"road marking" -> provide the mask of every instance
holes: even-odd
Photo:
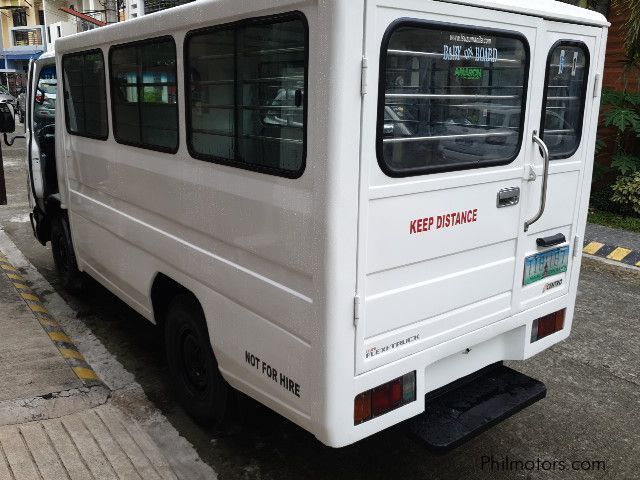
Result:
[[[29,308],[34,312],[44,313],[48,313],[47,309],[42,305],[37,303],[28,303]]]
[[[85,380],[99,380],[98,376],[97,375],[91,368],[79,367],[73,367],[73,369],[76,374],[80,379]]]
[[[60,331],[54,331],[52,332],[48,332],[49,337],[53,340],[56,341],[73,344],[71,343],[73,343],[70,337],[68,336],[64,333]]]
[[[63,331],[61,326],[50,314],[37,294],[27,285],[26,280],[0,251],[0,272],[4,271],[5,275],[13,281],[11,282],[21,298],[31,310],[34,316],[38,321],[49,337],[53,342],[62,356],[78,378],[88,385],[93,384],[103,384],[98,376],[88,363],[82,354],[77,348],[70,337]]]
[[[591,242],[586,247],[585,246],[583,251],[586,253],[591,255],[595,255],[603,246],[604,248],[604,244],[596,242]]]
[[[61,348],[60,351],[63,357],[67,358],[71,358],[79,360],[85,360],[84,356],[78,350],[66,348]]]
[[[621,261],[631,253],[632,253],[632,250],[620,247],[618,247],[612,252],[607,256],[608,259],[617,261]]]
[[[20,294],[23,299],[31,301],[39,302],[39,298],[35,295],[32,293],[22,293]]]

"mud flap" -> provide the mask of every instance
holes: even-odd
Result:
[[[545,397],[547,388],[543,383],[498,363],[490,366],[427,395],[424,413],[405,422],[405,426],[409,431],[429,448],[439,453],[445,453]]]

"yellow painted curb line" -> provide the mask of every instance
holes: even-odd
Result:
[[[48,311],[44,306],[40,304],[28,303],[29,308],[34,312],[44,313],[48,313]]]
[[[9,261],[0,251],[0,265],[1,269],[10,280],[22,300],[25,302],[47,334],[76,375],[81,380],[86,384],[103,384],[98,376],[88,363],[83,355],[77,348],[70,337],[63,331],[61,326],[51,315],[37,294],[32,291],[30,287],[26,284],[26,280]]]
[[[585,247],[584,247],[583,251],[588,254],[593,255],[595,255],[603,246],[604,248],[604,244],[597,242],[592,242]]]
[[[626,257],[632,252],[632,250],[620,247],[618,247],[612,252],[607,256],[608,259],[617,261],[621,261]]]
[[[76,350],[65,348],[61,348],[60,351],[63,357],[68,358],[72,358],[80,360],[85,360],[85,359],[81,352],[80,352]]]
[[[77,376],[83,380],[98,380],[98,376],[97,375],[93,370],[89,368],[79,367],[73,367],[73,369]]]
[[[35,295],[31,293],[20,293],[21,297],[26,300],[38,302],[39,300],[39,298]]]
[[[71,344],[73,343],[70,337],[63,333],[64,332],[57,331],[53,331],[55,332],[48,332],[49,337],[53,340]]]

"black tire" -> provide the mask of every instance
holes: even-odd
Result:
[[[78,270],[78,268],[68,223],[65,217],[59,215],[52,219],[51,228],[51,245],[54,262],[64,288],[69,291],[76,292],[82,290],[85,285],[85,278],[83,273]]]
[[[181,405],[195,421],[206,426],[221,425],[226,419],[233,392],[220,373],[211,345],[204,315],[201,306],[193,296],[185,294],[174,297],[166,311],[164,335],[167,360],[173,385]]]

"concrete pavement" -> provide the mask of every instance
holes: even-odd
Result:
[[[0,437],[0,479],[23,480],[102,479],[163,480],[177,478],[167,460],[147,433],[134,421],[108,402],[109,392],[59,323],[53,318],[23,275],[0,251],[0,394]]]

